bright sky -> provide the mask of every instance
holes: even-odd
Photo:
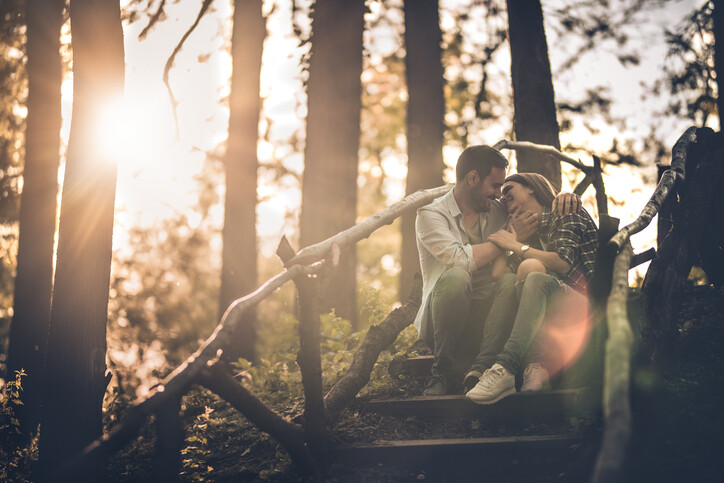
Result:
[[[125,120],[106,141],[118,155],[119,169],[116,246],[123,248],[124,229],[135,223],[147,224],[185,210],[196,203],[194,176],[203,168],[207,152],[216,149],[227,137],[228,110],[222,101],[228,95],[231,61],[228,51],[231,28],[231,6],[229,0],[215,0],[214,11],[203,19],[178,56],[169,77],[178,103],[180,138],[174,138],[173,117],[166,88],[162,82],[163,66],[183,32],[194,22],[199,4],[195,2],[166,3],[167,20],[157,24],[145,40],[139,41],[136,35],[146,23],[140,22],[125,27],[127,72],[125,103],[109,107],[110,120]],[[639,67],[624,69],[617,60],[615,44],[585,56],[574,69],[554,78],[557,96],[564,92],[569,99],[582,96],[586,89],[605,80],[615,101],[614,114],[630,117],[650,117],[653,106],[641,100],[641,81],[650,82],[659,75],[665,54],[662,31],[665,25],[672,26],[701,1],[673,0],[662,4],[659,10],[643,14],[641,26],[630,41],[644,56]],[[258,153],[262,163],[281,158],[285,167],[297,173],[303,172],[302,154],[292,152],[287,140],[302,125],[306,109],[298,63],[302,52],[291,35],[291,15],[288,1],[280,1],[268,20],[269,36],[265,44],[262,91],[265,112],[274,120],[271,126],[261,123],[273,143],[259,142]],[[288,177],[281,192],[262,178],[259,185],[258,230],[264,256],[271,256],[281,235],[291,230],[285,217],[288,207],[298,207],[300,198],[297,182]],[[612,198],[626,201],[626,206],[609,206],[612,215],[621,217],[624,223],[633,219],[651,195],[655,167],[643,170],[651,184],[632,188],[615,180],[632,176],[629,167],[607,168],[607,191]],[[607,127],[597,138],[578,127],[561,138],[563,146],[572,143],[599,153],[610,149],[613,134]],[[404,191],[405,159],[385,158],[387,172],[395,175],[400,182],[390,184],[393,201]],[[547,28],[549,50],[554,73],[570,50],[570,45],[561,46],[553,28]],[[490,145],[504,137],[511,127],[502,124],[477,135]],[[395,48],[398,41],[389,29],[367,43],[381,49]],[[687,123],[662,123],[661,128],[669,145],[673,144]],[[63,84],[65,128],[67,134],[72,92],[72,78]],[[652,246],[654,227],[633,239],[637,251]],[[448,147],[445,151],[446,162],[452,167],[460,149]],[[218,205],[213,212],[213,223],[219,227],[223,220],[223,207]],[[502,52],[499,63],[509,66],[509,54]],[[585,200],[593,212],[592,189]],[[452,20],[443,14],[441,21],[444,29]],[[202,221],[192,217],[188,220],[192,226]],[[579,153],[583,162],[590,163],[590,159]],[[272,11],[269,2],[265,2],[266,12]],[[109,124],[99,120],[101,130]],[[444,6],[455,0],[441,0]]]

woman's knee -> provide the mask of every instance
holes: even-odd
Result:
[[[521,282],[527,280],[530,274],[535,273],[541,273],[545,274],[546,270],[545,265],[540,261],[536,259],[527,259],[522,261],[518,268],[517,273],[517,281]]]

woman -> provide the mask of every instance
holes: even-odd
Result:
[[[511,333],[502,351],[497,356],[493,365],[483,373],[476,385],[465,396],[478,404],[491,404],[515,392],[515,375],[520,369],[522,362],[547,315],[552,318],[553,307],[584,307],[583,312],[588,313],[587,287],[593,273],[598,242],[597,227],[588,212],[582,208],[577,212],[562,216],[550,209],[556,192],[543,176],[533,173],[518,173],[508,177],[502,187],[503,201],[512,217],[526,210],[539,214],[540,220],[537,232],[541,248],[535,248],[516,240],[516,234],[512,226],[507,230],[501,230],[489,236],[488,240],[494,243],[507,252],[509,262],[518,257],[520,262],[516,269],[520,298],[520,304]],[[543,366],[540,354],[536,354],[524,372],[523,391],[541,389],[549,380],[548,370]],[[494,262],[494,272],[502,273],[506,261],[502,258]],[[565,303],[559,304],[562,298]]]

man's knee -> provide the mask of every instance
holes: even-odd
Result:
[[[516,282],[516,275],[509,273],[504,273],[497,279],[496,284],[496,292],[501,293],[515,290]]]
[[[435,289],[439,293],[443,292],[449,294],[459,294],[471,291],[472,285],[472,278],[470,272],[464,269],[457,267],[451,267],[444,271],[438,280]]]
[[[535,273],[541,273],[545,274],[546,270],[545,265],[540,261],[536,259],[527,259],[522,261],[518,268],[517,273],[517,281],[526,281],[529,275]]]

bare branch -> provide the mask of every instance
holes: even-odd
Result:
[[[151,29],[161,18],[165,14],[164,9],[167,0],[161,0],[158,7],[156,11],[151,17],[148,24],[142,30],[137,37],[142,40],[146,37]]]
[[[178,140],[179,134],[179,126],[177,109],[178,105],[178,102],[175,97],[169,81],[169,73],[174,63],[175,58],[182,48],[185,42],[198,25],[210,6],[213,0],[204,0],[196,19],[189,29],[185,33],[175,48],[165,64],[163,76],[163,81],[167,89],[173,112],[175,127],[175,136]]]
[[[623,250],[617,255],[614,266],[613,285],[607,306],[608,337],[605,349],[605,357],[603,399],[603,409],[605,421],[605,428],[602,447],[599,453],[592,481],[598,483],[621,481],[622,470],[631,435],[631,413],[629,392],[631,353],[633,342],[633,335],[628,318],[626,305],[628,297],[628,272],[632,255],[631,243],[627,243]]]
[[[204,369],[200,374],[200,383],[205,387],[215,393],[228,402],[251,422],[261,430],[269,434],[282,444],[287,450],[294,463],[306,474],[316,474],[316,467],[313,459],[305,444],[303,431],[302,427],[287,421],[270,409],[261,401],[239,383],[223,368],[218,365]]]
[[[576,167],[586,174],[593,171],[593,166],[589,166],[563,153],[552,146],[536,144],[528,141],[517,141],[501,140],[492,147],[499,150],[505,149],[534,151],[547,154],[559,160],[572,165]]]
[[[664,201],[669,195],[677,182],[685,180],[686,149],[691,143],[696,142],[696,127],[692,126],[679,138],[672,151],[672,161],[671,168],[664,172],[652,196],[637,219],[623,228],[610,239],[609,244],[614,246],[620,250],[633,234],[640,232],[649,225],[652,219],[658,212]]]
[[[454,186],[451,184],[431,189],[420,190],[407,196],[402,200],[371,216],[360,223],[323,241],[300,250],[298,254],[285,262],[286,266],[311,263],[325,258],[335,243],[341,250],[367,237],[380,227],[391,223],[405,212],[428,204],[436,198],[445,194]]]

